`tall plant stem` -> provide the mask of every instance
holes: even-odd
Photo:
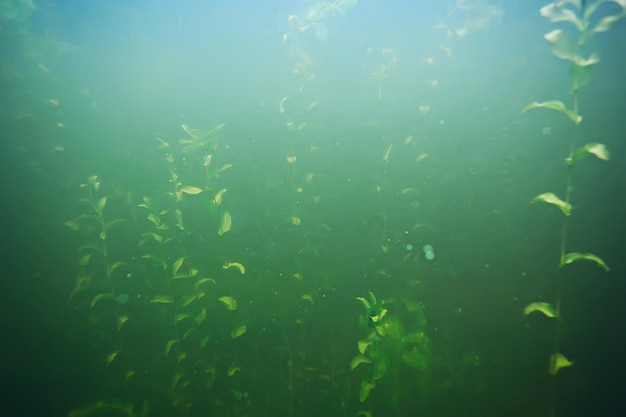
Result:
[[[564,278],[562,274],[557,274],[555,309],[557,322],[555,328],[553,353],[560,352],[561,320],[561,303]],[[562,223],[560,251],[560,259],[559,263],[562,264],[565,257],[568,234],[568,226],[569,216],[564,216]],[[571,196],[573,188],[573,166],[568,163],[567,168],[566,188],[564,193],[566,204],[571,205]],[[554,417],[555,415],[557,396],[557,375],[555,374],[552,378],[550,417]],[[579,126],[574,124],[568,157],[568,161],[572,160],[578,140]],[[573,90],[573,112],[579,115],[579,107],[578,90]]]

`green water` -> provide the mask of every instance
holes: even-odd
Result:
[[[2,77],[2,227],[4,266],[0,296],[3,392],[2,415],[105,416],[534,416],[621,415],[622,374],[624,268],[620,258],[624,233],[624,83],[620,44],[625,38],[623,22],[591,39],[584,49],[600,53],[590,84],[576,96],[583,121],[576,126],[557,109],[521,110],[530,103],[559,100],[573,107],[568,62],[554,57],[542,35],[559,26],[541,17],[539,2],[527,5],[458,2],[454,5],[342,1],[256,4],[91,2],[39,3],[6,0],[1,13]],[[564,212],[555,203],[529,202],[544,192],[571,196],[564,251],[584,258],[559,268]],[[573,136],[579,144],[601,142],[611,154],[583,152],[587,158],[569,169],[565,163]],[[609,1],[601,16],[619,13],[620,5]],[[563,354],[556,377],[550,356]],[[536,301],[541,310],[524,316],[524,308]]]

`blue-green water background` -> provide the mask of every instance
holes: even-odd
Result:
[[[562,298],[561,351],[576,364],[558,372],[556,409],[559,416],[624,415],[624,263],[626,169],[624,22],[592,39],[587,47],[601,56],[592,83],[581,92],[581,143],[600,141],[612,151],[609,163],[591,158],[576,168],[567,250],[598,253],[612,269],[609,273],[588,262],[557,270],[562,214],[553,206],[528,204],[534,196],[550,190],[562,196],[568,171],[564,163],[573,129],[564,115],[541,109],[520,113],[529,102],[556,99],[571,103],[568,63],[554,57],[542,35],[558,26],[539,16],[543,1],[459,2],[358,1],[309,21],[304,16],[322,3],[298,1],[37,1],[3,0],[1,23],[1,230],[4,258],[0,296],[1,416],[103,415],[86,407],[99,403],[134,406],[134,415],[311,416],[355,416],[361,409],[377,416],[548,416],[552,387],[548,367],[555,331],[554,322],[538,314],[523,318],[523,307],[534,301],[554,302],[556,276],[566,274]],[[165,345],[186,323],[173,324],[177,307],[148,302],[170,286],[145,259],[144,233],[154,231],[140,204],[144,196],[160,200],[172,242],[166,262],[185,256],[200,276],[216,280],[188,310],[195,316],[205,309],[209,317],[192,328],[199,335],[165,355]],[[372,330],[361,322],[365,312],[357,297],[368,297],[368,291],[385,300],[390,315],[428,335],[427,370],[410,370],[397,356],[364,402],[359,401],[359,389],[368,372],[367,364],[349,370],[359,342]],[[106,240],[110,262],[125,262],[108,281],[97,259],[80,266],[80,247],[99,238],[94,224],[76,232],[63,224],[88,212],[83,185],[94,175],[99,179],[101,196],[109,195],[104,218],[124,220],[110,228]],[[210,167],[233,166],[207,182],[201,162],[209,149],[183,153],[178,141],[188,137],[181,124],[206,131],[224,122]],[[201,194],[182,196],[183,232],[174,227],[171,167],[185,184],[206,188]],[[456,29],[483,16],[488,21],[461,38],[436,25]],[[400,300],[421,304],[424,313],[415,324]],[[93,274],[92,283],[71,299],[78,275]],[[225,210],[232,215],[232,230],[218,235],[219,220]],[[223,295],[237,298],[239,309],[230,312],[217,299]],[[119,298],[89,305],[92,295],[111,291]],[[210,200],[222,188],[228,189],[218,209]],[[245,274],[222,267],[230,261],[245,265]],[[421,249],[432,244],[437,257],[429,263]],[[230,330],[245,322],[246,334],[232,339]],[[105,357],[116,350],[120,355],[107,366]],[[119,330],[115,323],[121,315],[130,318]],[[601,13],[611,14],[620,8],[610,3]],[[171,383],[177,373],[188,386]],[[232,364],[242,369],[228,376]],[[196,341],[209,336],[205,348]],[[171,145],[163,150],[157,137]],[[312,20],[318,27],[301,28]]]

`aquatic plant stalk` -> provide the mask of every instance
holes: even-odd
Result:
[[[559,269],[575,261],[592,261],[608,272],[609,268],[601,258],[591,253],[567,252],[569,218],[572,210],[573,166],[591,154],[602,160],[609,160],[609,152],[602,143],[590,143],[578,148],[580,129],[579,125],[583,119],[579,110],[579,90],[590,82],[592,69],[599,61],[597,54],[592,54],[587,57],[583,56],[583,51],[589,38],[594,34],[608,31],[615,23],[626,15],[626,0],[599,0],[589,3],[578,0],[558,0],[541,8],[541,15],[553,22],[568,22],[574,25],[579,33],[574,43],[562,29],[553,30],[545,35],[545,39],[551,44],[553,53],[557,58],[571,61],[570,75],[572,83],[572,105],[571,109],[560,101],[534,102],[526,106],[523,111],[538,108],[547,108],[560,112],[573,122],[573,130],[568,155],[566,159],[568,169],[563,200],[552,193],[544,193],[534,198],[531,202],[544,202],[558,207],[564,213],[561,229]],[[561,346],[561,311],[564,274],[558,274],[556,285],[555,303],[533,302],[524,309],[525,316],[537,310],[550,318],[557,319],[555,330],[552,355],[550,359],[549,372],[553,376],[551,384],[550,416],[555,416],[557,403],[557,376],[559,369],[573,365],[560,351]],[[621,13],[600,18],[593,27],[590,18],[602,3],[616,2],[622,9]]]

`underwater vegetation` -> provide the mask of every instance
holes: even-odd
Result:
[[[591,262],[608,272],[609,267],[600,256],[587,252],[570,252],[568,236],[570,218],[573,211],[572,198],[574,169],[590,155],[604,161],[610,160],[610,153],[606,146],[599,142],[590,142],[580,146],[581,136],[580,126],[583,120],[581,112],[580,90],[592,81],[592,74],[595,67],[600,61],[598,54],[594,53],[587,54],[587,45],[590,39],[597,34],[607,32],[620,20],[626,16],[626,2],[622,0],[599,1],[589,2],[578,0],[562,0],[542,6],[540,13],[552,23],[567,22],[574,33],[574,38],[564,29],[555,29],[545,34],[544,38],[548,41],[556,58],[569,61],[570,65],[571,100],[569,105],[559,100],[529,103],[522,112],[542,108],[552,110],[562,114],[571,121],[573,128],[570,134],[569,149],[565,158],[565,164],[567,171],[566,184],[561,198],[552,192],[545,192],[532,199],[531,204],[541,202],[557,207],[563,215],[561,230],[558,268],[562,269],[571,264],[582,262]],[[554,302],[537,301],[525,306],[524,317],[536,311],[555,321],[553,352],[549,359],[548,372],[552,375],[550,416],[557,415],[557,376],[561,369],[572,366],[575,362],[561,352],[562,328],[563,317],[561,313],[563,288],[566,283],[566,277],[562,272],[555,276],[555,294]],[[621,9],[621,13],[608,15],[595,20],[594,15],[602,4],[617,3]]]
[[[493,289],[483,282],[490,266],[474,251],[486,243],[463,237],[475,217],[476,195],[463,194],[475,172],[452,169],[444,148],[433,142],[444,138],[430,133],[433,129],[448,129],[446,101],[440,94],[450,79],[440,65],[452,61],[468,36],[503,17],[502,9],[485,1],[454,1],[434,29],[440,36],[427,52],[408,57],[401,44],[372,42],[359,67],[363,89],[356,101],[368,101],[377,117],[340,115],[357,121],[329,127],[321,114],[332,113],[319,86],[321,54],[313,45],[327,45],[339,31],[337,25],[363,5],[354,0],[311,1],[284,18],[275,43],[282,44],[288,82],[261,104],[263,121],[244,118],[244,128],[226,117],[184,114],[185,123],[165,121],[154,127],[139,123],[142,152],[129,151],[110,164],[89,160],[83,144],[71,137],[72,112],[63,113],[66,100],[52,95],[38,101],[36,111],[15,114],[21,124],[33,126],[39,113],[53,111],[46,120],[59,135],[47,139],[37,155],[29,134],[16,140],[28,168],[35,167],[41,181],[52,169],[32,161],[56,158],[59,165],[80,160],[81,166],[68,174],[68,190],[52,187],[59,200],[44,203],[64,205],[63,216],[47,217],[64,236],[51,236],[64,253],[61,303],[79,326],[82,354],[91,355],[90,386],[64,406],[69,417],[254,416],[384,416],[503,415],[510,409],[500,404],[525,393],[502,394],[499,383],[512,377],[518,357],[503,345],[522,320],[549,321],[550,354],[545,357],[545,379],[529,383],[543,392],[536,407],[549,416],[562,415],[568,373],[577,369],[564,327],[569,299],[567,274],[585,262],[608,272],[609,267],[601,255],[577,248],[571,236],[573,222],[584,222],[577,214],[573,183],[591,160],[609,161],[611,154],[601,138],[585,139],[586,103],[579,91],[591,83],[600,54],[587,52],[597,34],[609,32],[626,14],[626,0],[559,0],[542,7],[539,13],[553,23],[566,25],[544,35],[556,58],[569,62],[570,97],[531,102],[521,111],[566,118],[570,125],[563,153],[566,176],[563,190],[537,190],[529,205],[545,205],[562,216],[551,298],[533,297],[511,307],[514,319],[498,312]],[[0,23],[14,34],[28,33],[34,2],[13,0],[2,5]],[[411,107],[409,120],[383,114],[398,96]],[[409,61],[415,62],[415,97],[402,75]],[[488,338],[476,310],[501,324]],[[113,121],[101,114],[107,141],[116,133]],[[48,77],[55,70],[37,61],[35,73]],[[480,265],[474,270],[461,272],[460,261]],[[497,345],[492,363],[483,342]],[[603,5],[621,11],[607,16]],[[449,191],[434,186],[453,181]],[[8,59],[2,70],[15,69]],[[489,188],[489,198],[499,195]]]

